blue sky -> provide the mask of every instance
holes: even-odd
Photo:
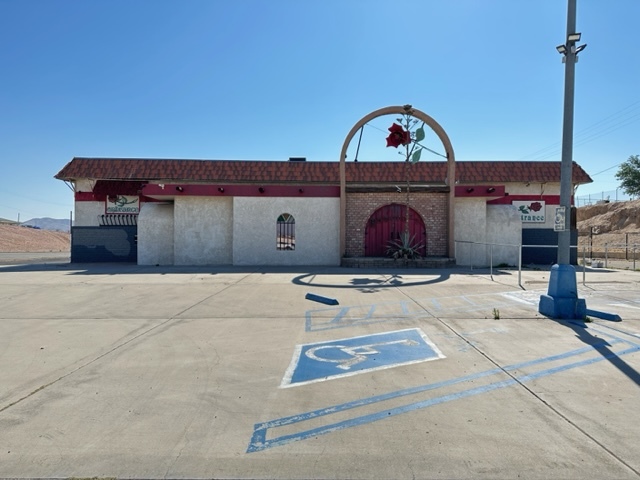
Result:
[[[284,160],[291,156],[305,156],[310,160],[337,161],[344,138],[359,118],[384,106],[410,104],[434,118],[448,133],[458,160],[561,160],[564,66],[554,46],[565,42],[567,7],[566,0],[409,0],[398,2],[371,0],[107,0],[0,0],[0,217],[25,220],[35,217],[68,218],[74,204],[71,190],[54,176],[73,156],[263,160]],[[639,0],[577,0],[577,28],[587,46],[576,65],[574,158],[596,181],[577,190],[578,196],[616,189],[615,167],[640,151],[640,42],[637,30],[640,8]],[[386,129],[394,118],[381,118],[364,129],[359,160],[399,160],[394,150],[385,148]],[[444,152],[434,135],[427,138],[429,148]],[[436,155],[424,155],[423,160],[440,160]]]

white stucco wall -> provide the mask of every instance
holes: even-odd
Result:
[[[92,192],[95,184],[95,180],[91,180],[87,178],[80,178],[82,179],[77,179],[74,183],[74,191],[77,192]]]
[[[516,208],[510,205],[487,205],[487,229],[486,242],[493,245],[486,263],[495,266],[502,264],[506,264],[512,266],[518,265],[519,248],[514,245],[520,245],[522,237],[522,224],[520,219],[520,215]]]
[[[174,264],[174,206],[169,204],[142,203],[138,219],[138,265],[170,265]]]
[[[81,201],[79,202],[75,202],[74,226],[99,226],[100,222],[99,217],[105,214],[105,202],[85,201]]]
[[[495,245],[491,247],[488,244],[519,245],[521,241],[522,222],[516,208],[510,205],[486,205],[486,198],[456,198],[455,224],[456,260],[457,265],[488,266],[492,261],[494,266],[501,264],[517,265],[518,257],[518,249],[514,247],[499,246]],[[465,242],[476,242],[471,244]]]
[[[228,197],[176,197],[174,203],[174,265],[227,265],[232,263],[233,206],[233,199]]]
[[[475,197],[471,198],[455,198],[455,205],[454,229],[455,235],[455,251],[456,263],[459,265],[480,265],[486,263],[488,249],[482,245],[472,245],[464,242],[469,242],[486,243],[486,220],[487,212],[486,199],[482,197]]]
[[[236,197],[234,200],[233,265],[340,265],[339,209],[340,205],[338,198],[276,198]],[[289,213],[295,218],[296,250],[276,250],[276,220],[283,213]]]
[[[506,191],[511,195],[560,195],[560,183],[544,183],[536,182],[530,183],[505,183]]]

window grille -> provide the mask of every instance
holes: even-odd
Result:
[[[295,219],[290,213],[282,213],[277,220],[277,230],[276,235],[277,245],[277,250],[295,250]]]
[[[99,215],[99,226],[137,226],[137,214],[111,214],[107,215]]]

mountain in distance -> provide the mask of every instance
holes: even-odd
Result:
[[[47,217],[42,218],[34,218],[21,223],[24,226],[46,230],[55,231],[70,232],[70,223],[69,219],[55,219]]]

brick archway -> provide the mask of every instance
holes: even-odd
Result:
[[[447,219],[447,255],[452,257],[454,253],[454,223],[455,175],[455,156],[451,142],[447,134],[441,126],[431,117],[418,109],[414,109],[411,105],[385,107],[366,115],[355,124],[347,135],[343,144],[340,156],[340,253],[343,258],[346,252],[346,226],[347,222],[346,217],[346,158],[347,150],[351,141],[358,130],[370,121],[380,116],[398,114],[408,114],[424,122],[438,136],[445,150],[447,161],[447,176],[445,180],[449,188],[449,201]]]
[[[378,257],[387,256],[387,250],[389,246],[389,242],[399,241],[401,233],[405,231],[407,206],[405,204],[392,203],[381,207],[374,211],[368,220],[365,229],[365,235],[364,244],[366,257]],[[426,256],[427,248],[426,249],[427,241],[425,225],[420,215],[413,209],[409,207],[409,236],[413,239],[412,243],[422,245],[418,252],[422,257]]]

